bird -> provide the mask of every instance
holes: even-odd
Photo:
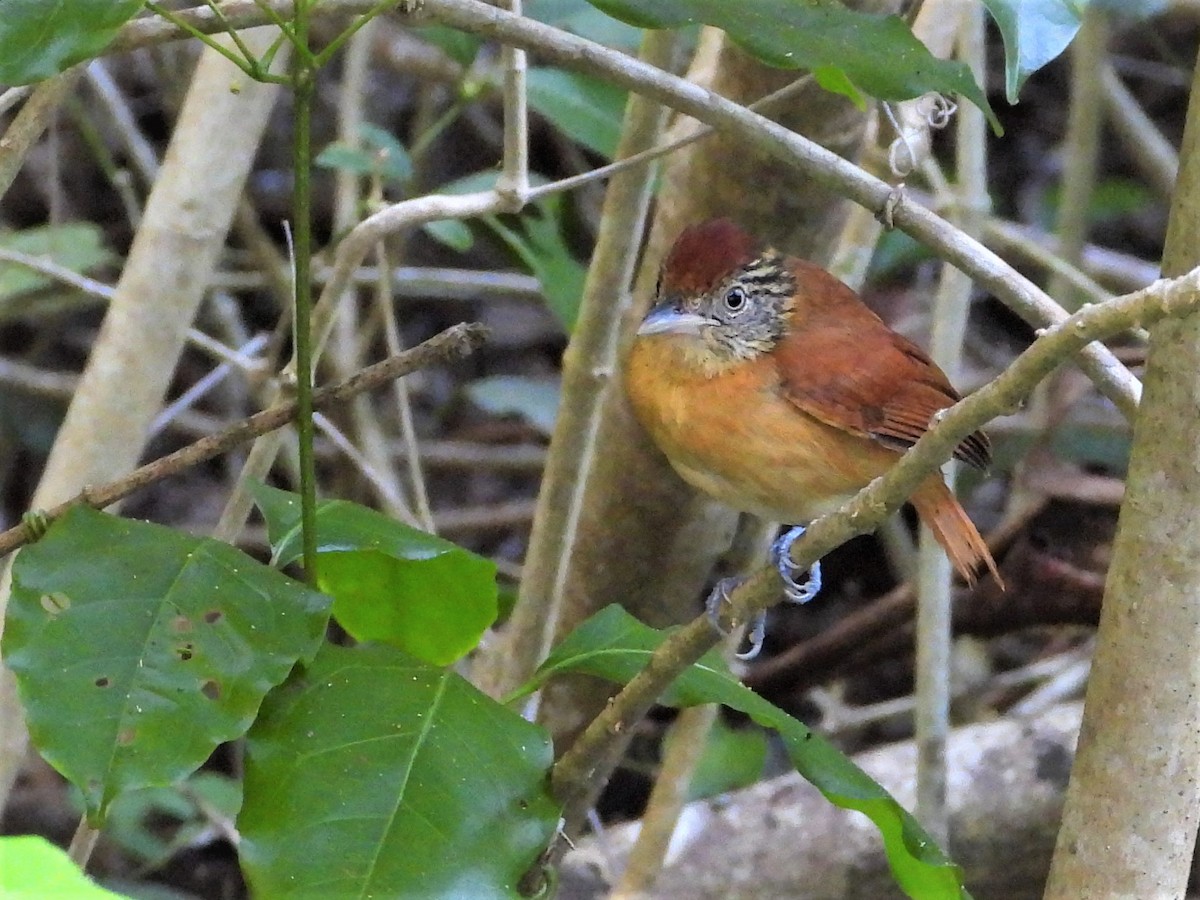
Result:
[[[820,587],[819,564],[813,564],[807,584],[799,582],[789,549],[808,522],[839,507],[873,479],[885,473],[930,426],[936,414],[961,399],[945,374],[920,347],[891,329],[849,287],[816,264],[767,247],[726,217],[683,228],[662,262],[653,305],[637,329],[624,365],[624,387],[635,416],[684,482],[737,510],[796,526],[773,543],[771,553],[789,600],[807,603]],[[939,473],[931,473],[908,498],[964,580],[973,584],[984,567],[1002,584],[996,564],[984,540]],[[986,470],[991,458],[988,436],[978,430],[958,443],[953,456],[974,467]]]

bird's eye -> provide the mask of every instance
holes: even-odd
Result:
[[[734,286],[727,291],[724,297],[724,305],[727,310],[732,313],[737,313],[743,310],[747,303],[747,296],[745,290],[738,286]]]

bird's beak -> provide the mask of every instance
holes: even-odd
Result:
[[[666,302],[653,307],[640,325],[637,331],[637,335],[670,334],[677,334],[699,336],[702,327],[711,324],[705,317],[692,313],[682,312],[674,303]]]

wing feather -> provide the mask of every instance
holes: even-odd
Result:
[[[797,279],[800,286],[791,332],[773,349],[783,393],[794,405],[820,421],[902,451],[919,439],[928,429],[935,414],[961,399],[946,377],[921,348],[891,330],[840,281],[812,264],[797,263]],[[990,445],[983,432],[975,432],[957,446],[954,457],[983,470],[990,461]]]

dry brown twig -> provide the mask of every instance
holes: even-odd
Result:
[[[84,504],[99,509],[106,507],[142,488],[219,455],[240,444],[284,426],[296,417],[297,403],[288,399],[137,469],[125,477],[100,486],[86,488],[76,496],[48,510],[34,514],[34,522],[26,521],[0,534],[0,558],[37,538],[38,525],[54,521],[75,505]],[[315,391],[313,396],[314,408],[319,409],[344,403],[351,398],[437,361],[468,355],[480,346],[487,336],[487,329],[479,323],[462,323],[451,327],[410,350],[393,356],[366,368],[340,383]]]

